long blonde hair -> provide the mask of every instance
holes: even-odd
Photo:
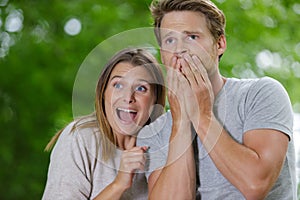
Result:
[[[113,132],[109,123],[106,116],[104,100],[104,93],[106,89],[111,73],[116,65],[121,62],[125,62],[129,63],[134,66],[143,66],[148,72],[152,77],[154,81],[153,85],[156,98],[155,104],[157,104],[160,106],[154,106],[154,108],[147,123],[148,124],[159,116],[164,112],[165,100],[165,88],[163,75],[159,64],[155,58],[151,53],[144,49],[138,48],[128,48],[120,51],[113,56],[105,66],[98,80],[96,89],[95,106],[95,112],[90,115],[81,117],[77,120],[72,128],[71,132],[78,128],[89,127],[98,127],[100,136],[102,151],[102,160],[106,161],[113,156],[116,146],[116,137]],[[47,151],[51,150],[51,149],[57,140],[64,129],[63,129],[56,133],[47,145],[45,149]],[[90,120],[83,120],[88,119]]]

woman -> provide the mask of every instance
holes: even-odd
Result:
[[[113,56],[104,69],[98,80],[96,91],[95,106],[95,113],[80,118],[71,123],[65,128],[54,136],[47,146],[48,151],[56,143],[51,155],[47,182],[43,197],[44,200],[53,199],[147,199],[147,186],[143,171],[145,162],[145,158],[144,154],[148,147],[139,147],[135,146],[136,140],[136,136],[141,127],[149,123],[163,113],[163,108],[165,104],[165,91],[163,77],[160,67],[155,58],[148,51],[141,49],[125,49]]]

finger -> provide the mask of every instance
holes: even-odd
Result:
[[[183,94],[181,93],[185,91],[181,91],[188,88],[185,87],[190,87],[189,84],[189,80],[187,76],[183,73],[179,72],[178,73],[177,71],[176,76],[178,80],[178,86],[179,84],[181,88],[180,93]]]
[[[208,91],[211,99],[212,101],[214,100],[214,96],[212,88],[211,82],[209,78],[209,76],[206,69],[205,69],[202,64],[202,67],[199,68],[201,76],[204,81],[205,85],[204,85]],[[200,58],[195,55],[193,55],[192,58],[196,64],[197,65],[201,65],[202,63],[200,59]],[[210,66],[213,67],[215,66]]]
[[[144,162],[146,157],[144,152],[142,151],[144,150],[139,150],[141,151],[129,152],[123,152],[121,159],[123,163],[133,162],[140,161]]]
[[[151,148],[148,146],[136,146],[130,149],[125,150],[124,152],[138,152],[142,153],[147,151],[147,150]]]
[[[189,72],[193,72],[191,73],[195,76],[196,73],[199,72],[200,68],[203,67],[202,63],[199,64],[199,63],[196,64],[192,58],[191,55],[187,54],[184,54],[183,59],[184,57],[185,62],[188,63],[188,68],[186,69],[191,71]]]
[[[123,163],[126,164],[126,163],[141,162],[143,164],[145,164],[145,161],[146,159],[144,154],[138,154],[134,153],[134,154],[124,156],[122,159],[123,159]]]
[[[120,170],[128,172],[132,172],[134,170],[138,169],[143,170],[146,162],[146,157],[142,154],[131,153],[123,156],[122,157],[121,163]]]
[[[191,69],[193,72],[195,79],[197,83],[197,85],[192,85],[192,87],[203,87],[201,86],[207,87],[207,85],[210,85],[210,81],[208,76],[206,68],[204,67],[203,63],[200,59],[200,58],[195,55],[189,56],[191,55],[185,55],[185,60],[186,58],[187,62],[191,63]],[[207,66],[210,67],[212,66]]]
[[[208,76],[207,71],[203,65],[203,64],[200,59],[200,58],[195,55],[194,54],[191,58],[195,64],[197,67],[198,65],[198,69],[201,75],[202,80],[207,83],[210,83],[209,77]]]
[[[198,84],[197,80],[196,78],[197,74],[195,74],[195,70],[192,69],[196,67],[191,67],[194,65],[192,61],[191,63],[191,59],[189,60],[188,60],[184,58],[182,59],[180,59],[180,60],[182,67],[182,72],[186,78],[189,84],[189,85],[194,86]]]
[[[179,58],[176,57],[176,68],[175,66],[176,71],[180,72],[182,68],[180,61],[179,63]]]
[[[150,148],[150,146],[145,146],[141,147],[144,152],[147,152]]]
[[[167,71],[167,83],[169,91],[173,92],[171,93],[176,93],[176,92],[178,88],[178,77],[176,75],[176,69],[172,68],[169,68]]]
[[[208,75],[207,71],[203,65],[200,59],[200,58],[195,55],[193,55],[192,58],[196,64],[197,65],[201,66],[203,67],[199,67],[200,72],[202,79],[205,84],[205,86],[209,91],[211,98],[213,98],[212,86]],[[213,67],[215,66],[211,66],[209,67]]]
[[[145,168],[145,164],[141,162],[132,162],[124,164],[123,168],[118,171],[120,171],[129,173],[133,173],[137,170],[139,170],[143,171]]]
[[[208,66],[213,66],[217,65],[218,61],[218,57],[216,56],[217,57],[212,57],[212,56],[203,46],[199,44],[198,47],[199,47],[198,49],[198,53],[199,57],[198,57],[200,61],[201,62],[203,67],[206,66],[210,68],[212,68]]]
[[[150,147],[146,146],[140,146],[142,147],[138,146],[134,146],[133,148],[125,150],[124,153],[128,152],[132,152],[143,153]]]
[[[150,147],[144,146],[140,147],[135,147],[129,150],[123,151],[122,158],[124,161],[133,159],[145,159],[145,153],[148,149]]]
[[[174,56],[173,55],[172,59],[171,59],[166,67],[168,68],[172,68],[175,69],[176,68],[176,64],[177,58]]]

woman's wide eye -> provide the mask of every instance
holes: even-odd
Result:
[[[136,91],[143,92],[144,92],[148,89],[144,86],[138,86],[137,88],[136,86]]]

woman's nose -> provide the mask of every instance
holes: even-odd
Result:
[[[128,89],[129,90],[124,91],[123,96],[123,101],[127,103],[131,103],[135,102],[134,93],[134,92]]]

